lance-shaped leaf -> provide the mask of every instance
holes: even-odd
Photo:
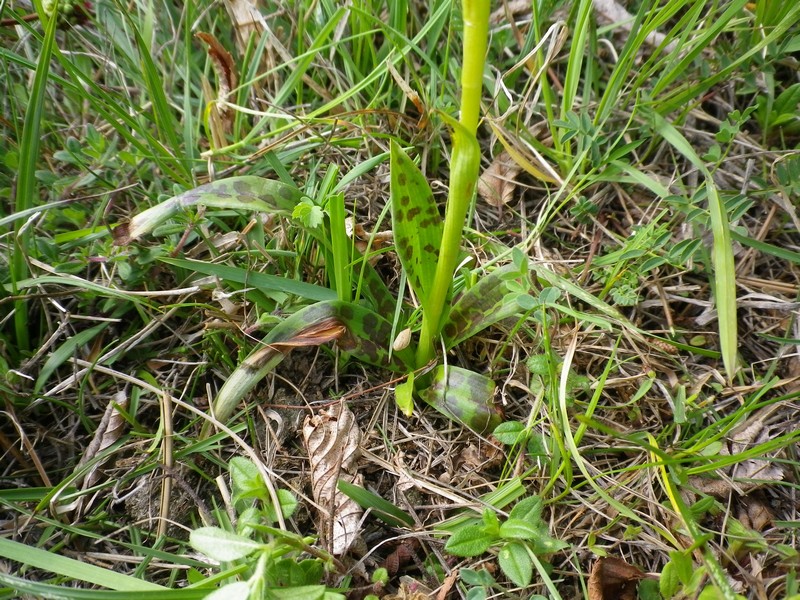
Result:
[[[443,234],[442,219],[430,188],[424,176],[419,169],[398,145],[393,142],[391,148],[391,201],[393,228],[397,253],[411,286],[425,311],[431,293]]]
[[[463,293],[456,302],[444,321],[442,332],[447,350],[476,334],[487,327],[520,313],[520,305],[515,301],[518,295],[532,289],[528,273],[523,273],[517,265],[509,264],[495,270],[478,281],[478,283]],[[508,284],[513,282],[513,288]]]
[[[480,374],[456,366],[439,366],[435,369],[429,386],[419,391],[419,396],[425,401],[447,417],[463,424],[479,433],[491,432],[503,419],[501,411],[494,401],[495,385],[494,381]]]
[[[125,245],[152,231],[156,227],[182,210],[199,205],[220,208],[281,214],[290,216],[294,207],[302,198],[302,194],[298,188],[281,182],[254,176],[240,176],[217,181],[206,184],[173,197],[134,216],[129,222],[117,226],[112,232],[115,245]]]
[[[224,422],[228,419],[241,399],[284,359],[293,348],[319,345],[336,340],[340,349],[365,362],[397,371],[409,370],[413,356],[410,350],[396,351],[389,357],[392,330],[391,323],[378,314],[362,306],[338,301],[329,301],[314,304],[300,310],[273,328],[263,341],[263,345],[252,352],[228,378],[214,401],[213,413],[217,420]],[[210,425],[205,423],[200,437],[206,438],[210,431]]]

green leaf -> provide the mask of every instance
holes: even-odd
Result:
[[[314,304],[300,310],[273,328],[263,341],[228,378],[215,399],[214,414],[219,421],[226,421],[242,398],[260,382],[294,347],[319,345],[335,340],[341,350],[364,362],[402,372],[409,370],[410,361],[414,359],[411,350],[395,351],[389,359],[390,338],[392,331],[391,323],[378,314],[360,305],[333,300]],[[204,425],[200,437],[208,436],[209,427]]]
[[[240,176],[212,182],[187,191],[162,202],[136,215],[127,223],[117,226],[112,232],[116,245],[126,245],[152,231],[158,226],[181,211],[199,205],[217,208],[223,208],[253,212],[261,212],[290,216],[295,206],[302,199],[302,194],[298,188],[281,182],[254,176]]]
[[[242,536],[224,530],[217,527],[204,527],[191,531],[190,543],[196,550],[217,561],[224,562],[238,560],[251,554],[263,546],[259,543]]]
[[[659,580],[659,589],[662,596],[668,599],[673,597],[677,592],[680,587],[680,580],[674,563],[670,560],[663,568]]]
[[[359,486],[347,482],[343,480],[339,480],[337,486],[339,490],[365,509],[371,509],[374,514],[388,524],[396,527],[409,526],[413,526],[414,522],[413,517],[388,501]]]
[[[392,142],[390,163],[391,177],[391,204],[393,228],[397,254],[406,273],[409,283],[417,296],[424,310],[428,309],[428,301],[433,285],[443,233],[442,219],[427,181],[419,169],[396,142]]]
[[[684,585],[688,585],[693,577],[694,568],[691,556],[688,552],[682,551],[672,551],[670,554],[670,561],[680,582]]]
[[[250,584],[245,581],[237,581],[225,585],[216,590],[204,598],[204,600],[248,600],[250,593]]]
[[[0,557],[76,580],[132,594],[144,593],[148,591],[171,591],[158,584],[145,581],[92,564],[56,554],[43,549],[0,537]],[[36,584],[22,580],[17,581],[13,576],[0,573],[0,582],[9,587],[30,584]],[[65,592],[62,587],[50,586],[49,592],[53,589]],[[10,578],[9,582],[3,581],[6,577]],[[69,597],[69,593],[65,593],[62,597]],[[67,592],[72,591],[71,587]]]
[[[521,500],[515,504],[509,514],[509,519],[517,519],[525,521],[531,525],[538,526],[542,524],[541,516],[543,508],[543,502],[541,498],[537,496],[531,496]]]
[[[293,494],[288,490],[282,488],[278,488],[276,493],[280,507],[281,515],[287,520],[295,511],[299,503]],[[274,506],[271,504],[267,504],[265,511],[267,517],[272,524],[278,521],[278,516]]]
[[[500,536],[505,539],[511,539],[528,540],[533,541],[540,537],[541,534],[540,529],[525,520],[512,518],[508,518],[500,527]]]
[[[314,229],[320,226],[324,220],[324,212],[322,208],[316,205],[309,198],[304,198],[295,206],[292,212],[292,217],[298,220],[307,228]]]
[[[492,586],[495,582],[494,577],[485,569],[476,570],[469,568],[459,569],[459,577],[466,585],[475,586]]]
[[[516,585],[520,587],[526,587],[530,584],[532,577],[532,560],[525,545],[520,542],[512,542],[503,546],[498,555],[498,562],[504,574]]]
[[[723,363],[730,382],[736,371],[736,362],[738,347],[736,285],[735,265],[729,225],[724,205],[711,178],[706,180],[713,237],[713,247],[712,260],[714,267],[714,291],[720,337],[720,346]]]
[[[500,424],[493,430],[493,435],[497,440],[506,445],[514,445],[523,441],[526,437],[526,427],[524,423],[516,421],[509,421]]]
[[[264,273],[260,273],[245,269],[222,264],[209,263],[204,261],[166,257],[158,257],[159,261],[195,272],[214,276],[223,281],[228,281],[258,288],[264,291],[276,291],[291,294],[308,300],[325,301],[336,299],[336,293],[328,288],[285,277]]]
[[[409,417],[413,414],[413,410],[414,404],[413,400],[414,384],[414,374],[412,370],[408,375],[407,379],[395,387],[395,400],[398,407],[403,414]]]
[[[515,288],[528,291],[532,286],[527,276],[520,272],[520,268],[512,263],[499,268],[484,276],[471,288],[465,291],[458,299],[443,322],[442,331],[446,348],[449,349],[479,332],[489,326],[516,315],[520,312],[519,294],[510,293],[510,284],[516,283]]]
[[[493,537],[500,535],[500,524],[496,512],[490,508],[485,508],[482,514],[483,525],[485,533]]]
[[[262,499],[268,498],[268,491],[260,473],[257,467],[251,460],[238,456],[234,456],[230,461],[229,466],[229,470],[231,477],[233,493],[233,502],[235,503],[241,500],[253,498]]]
[[[39,392],[43,387],[56,369],[66,361],[74,356],[77,348],[86,344],[93,339],[108,326],[108,322],[104,322],[85,330],[81,331],[69,338],[50,355],[41,370],[34,386],[34,392]]]
[[[444,549],[451,554],[462,557],[472,557],[482,555],[493,544],[497,541],[497,537],[487,534],[483,525],[470,525],[459,529],[454,535],[450,537]]]
[[[477,373],[456,366],[439,366],[435,369],[430,386],[418,392],[422,399],[444,415],[467,426],[480,434],[495,429],[502,419],[501,412],[494,402],[495,383],[490,379]]]
[[[310,585],[308,586],[302,586],[286,588],[271,588],[267,590],[266,597],[269,600],[321,600],[325,597],[326,589],[324,585]]]

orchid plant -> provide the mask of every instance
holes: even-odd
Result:
[[[485,375],[442,362],[445,352],[494,323],[516,315],[531,304],[528,262],[518,251],[514,263],[498,267],[454,298],[453,288],[466,216],[474,195],[480,164],[480,151],[476,135],[479,122],[483,71],[488,39],[489,0],[463,0],[463,60],[460,120],[440,113],[442,120],[452,129],[449,192],[443,220],[428,183],[419,168],[397,142],[390,145],[391,211],[395,248],[407,280],[419,305],[421,324],[417,345],[394,344],[399,322],[406,313],[367,260],[355,248],[345,232],[343,196],[333,195],[326,206],[328,233],[311,226],[307,230],[325,254],[335,298],[318,290],[305,296],[319,301],[302,308],[275,326],[227,380],[214,401],[213,412],[217,420],[226,421],[244,395],[254,388],[293,348],[336,341],[338,348],[355,358],[408,376],[396,389],[397,406],[406,414],[412,414],[414,397],[422,399],[447,416],[479,432],[491,431],[502,419],[494,400],[495,383]],[[256,211],[283,216],[298,215],[298,207],[307,202],[298,187],[249,175],[212,182],[179,195],[138,215],[113,231],[118,244],[126,244],[149,232],[182,209],[198,205]],[[171,259],[173,263],[203,271],[201,263]],[[297,286],[285,286],[286,290],[298,291]],[[385,315],[396,315],[393,323]]]

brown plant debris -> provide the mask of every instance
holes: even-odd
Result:
[[[601,557],[594,563],[588,582],[588,592],[589,600],[636,600],[638,582],[646,576],[640,569],[618,558],[612,557]]]
[[[334,555],[344,555],[358,538],[363,511],[356,503],[338,490],[337,483],[339,479],[358,485],[363,485],[363,477],[355,472],[360,451],[361,433],[357,426],[355,415],[342,403],[305,420],[302,431],[311,466],[311,485],[314,499],[320,512],[320,533]]]
[[[481,175],[478,182],[478,193],[488,204],[499,207],[507,204],[511,201],[516,185],[515,179],[520,173],[521,169],[506,150],[496,156],[491,164]]]

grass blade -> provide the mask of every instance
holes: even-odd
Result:
[[[724,367],[730,382],[736,371],[737,342],[738,338],[736,300],[736,276],[730,230],[724,203],[717,192],[712,175],[686,139],[669,123],[657,113],[652,113],[656,131],[705,175],[713,239],[713,252],[712,257],[714,280],[715,306],[717,310],[721,354]]]
[[[722,359],[729,382],[734,377],[737,368],[738,332],[736,294],[736,281],[735,264],[729,226],[724,204],[717,191],[716,187],[710,178],[706,180],[713,239],[713,249],[712,258],[714,274],[714,290],[718,321]]]
[[[252,286],[262,290],[282,292],[315,301],[328,301],[336,298],[336,293],[328,288],[285,277],[252,271],[227,265],[210,263],[202,261],[164,257],[159,257],[160,261],[195,272],[217,277],[223,281],[233,282],[248,286]]]
[[[7,539],[0,538],[0,556],[34,567],[43,569],[49,572],[54,573],[116,590],[131,592],[142,592],[150,590],[164,590],[163,586],[135,578],[90,564]]]
[[[22,137],[20,144],[20,160],[15,201],[15,209],[17,213],[31,209],[38,194],[38,188],[36,180],[36,169],[39,153],[44,102],[50,68],[50,62],[55,42],[55,34],[57,27],[57,15],[54,15],[47,24],[27,108],[25,114]],[[27,258],[31,247],[31,230],[22,231],[22,224],[15,225],[16,242],[13,253],[11,273],[12,294],[18,294],[16,283],[28,276]],[[14,302],[14,321],[18,350],[23,351],[28,350],[30,346],[28,314],[28,301],[23,297]]]
[[[370,509],[379,518],[388,524],[395,527],[414,526],[414,520],[410,515],[391,503],[361,487],[340,479],[337,484],[338,489],[364,509]]]

